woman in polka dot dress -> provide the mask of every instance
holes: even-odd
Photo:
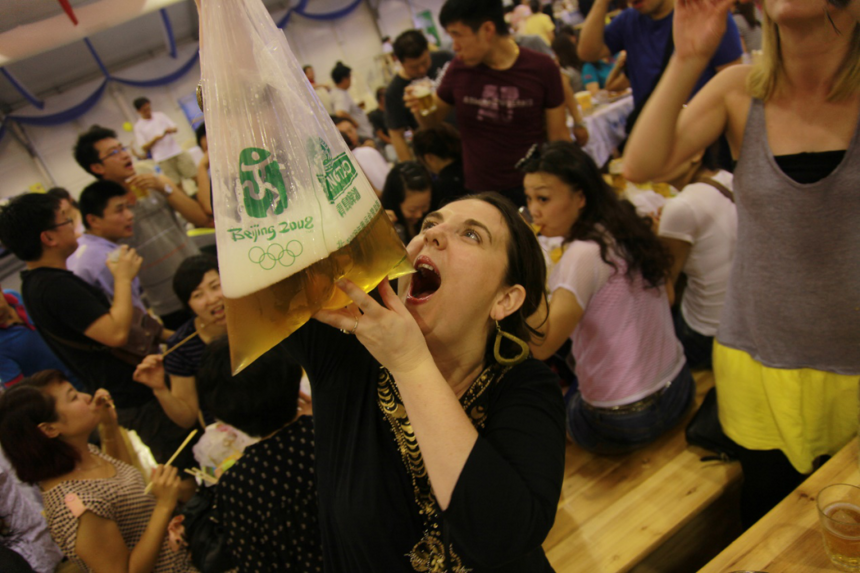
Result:
[[[102,453],[86,441],[101,421],[114,430],[106,432],[102,438],[108,448],[116,438],[116,418],[107,392],[101,388],[93,396],[78,392],[57,370],[39,372],[0,396],[0,443],[22,481],[39,485],[42,489],[46,516],[52,537],[69,559],[85,572],[133,572],[178,573],[195,571],[185,555],[171,552],[167,545],[167,527],[177,501],[180,481],[175,468],[160,466],[152,474],[152,495],[145,495],[143,477],[131,466]]]

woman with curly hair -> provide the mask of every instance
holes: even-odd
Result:
[[[564,237],[563,245],[553,254],[558,260],[548,281],[550,299],[547,316],[539,312],[534,322],[543,322],[544,341],[531,344],[534,356],[546,360],[570,337],[578,382],[568,393],[567,426],[570,437],[587,450],[612,455],[636,449],[656,439],[680,420],[692,404],[695,388],[681,345],[675,335],[667,295],[666,278],[672,259],[655,235],[648,220],[638,217],[631,203],[619,200],[613,190],[606,184],[593,160],[574,144],[556,141],[529,155],[522,164],[528,206],[534,223],[546,237]]]

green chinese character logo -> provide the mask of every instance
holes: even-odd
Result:
[[[280,166],[273,156],[269,151],[258,148],[246,148],[240,153],[239,160],[240,179],[243,191],[245,209],[249,216],[256,218],[265,218],[270,210],[272,215],[278,215],[284,212],[287,207],[287,196],[285,183],[280,172]]]
[[[322,164],[324,173],[316,173],[317,180],[323,185],[327,198],[333,205],[336,199],[357,179],[357,171],[346,152],[342,153],[332,158],[330,147],[324,141],[318,138],[315,141],[312,137],[307,144],[310,159],[312,164],[318,161]]]

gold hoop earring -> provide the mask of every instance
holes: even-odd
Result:
[[[500,365],[507,366],[514,366],[524,361],[529,356],[530,350],[526,342],[515,336],[502,330],[498,321],[496,321],[496,335],[494,345],[494,358]],[[503,337],[512,341],[518,345],[521,350],[518,355],[512,358],[506,358],[501,355],[500,348],[501,342]]]

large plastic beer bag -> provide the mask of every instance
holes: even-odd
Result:
[[[319,308],[341,308],[351,301],[333,284],[344,276],[368,292],[386,276],[393,278],[413,271],[403,246],[372,189],[301,70],[281,30],[277,28],[261,0],[202,0],[200,7],[202,87],[209,148],[220,275],[227,306],[227,326],[235,374],[304,324]]]

